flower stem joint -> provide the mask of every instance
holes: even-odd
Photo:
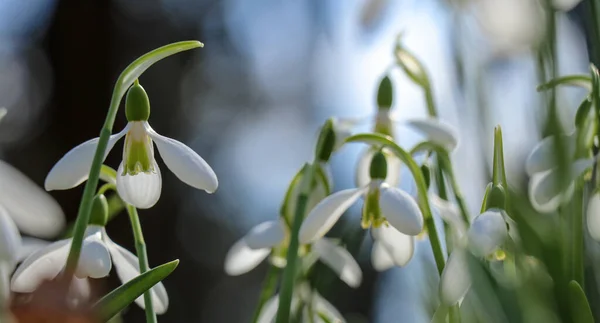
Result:
[[[323,126],[321,130],[316,148],[316,155],[319,161],[326,163],[328,162],[332,154],[335,147],[336,142],[336,138],[333,121],[332,119],[328,119]]]
[[[390,78],[386,75],[381,81],[379,85],[377,96],[377,102],[379,109],[383,109],[388,110],[392,107],[393,99],[393,86]]]
[[[384,180],[387,176],[387,163],[385,155],[380,151],[376,152],[378,153],[375,153],[371,161],[370,170],[370,177],[373,179],[377,179]]]

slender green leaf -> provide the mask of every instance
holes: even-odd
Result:
[[[593,316],[586,296],[580,285],[576,281],[572,280],[569,284],[569,296],[570,310],[573,322],[582,323],[594,323]]]
[[[105,296],[94,305],[94,312],[98,314],[98,319],[102,322],[106,322],[121,311],[128,306],[148,290],[171,274],[179,264],[179,260],[175,260],[154,268],[142,274],[116,289]]]

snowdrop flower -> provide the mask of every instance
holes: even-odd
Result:
[[[423,218],[420,210],[415,200],[406,192],[400,189],[391,187],[384,182],[387,174],[387,167],[386,156],[381,152],[377,152],[373,158],[371,165],[371,182],[362,187],[340,191],[331,195],[323,200],[310,211],[300,228],[299,237],[301,243],[311,243],[323,237],[333,226],[345,211],[361,197],[365,197],[362,222],[363,228],[374,227],[373,236],[376,240],[373,260],[375,268],[385,268],[390,262],[390,258],[396,264],[401,266],[406,264],[412,257],[414,250],[414,236],[418,235],[423,229]]]
[[[474,255],[480,257],[488,257],[501,247],[509,236],[514,237],[507,228],[507,222],[511,222],[505,214],[503,210],[492,208],[475,217],[462,242],[458,243],[450,255],[446,266],[440,279],[440,296],[443,303],[450,306],[460,302],[469,290],[472,282],[469,273],[467,248]]]
[[[535,209],[540,212],[552,212],[558,207],[562,199],[571,195],[573,191],[573,180],[593,166],[595,158],[583,158],[573,161],[570,165],[570,172],[568,182],[571,183],[565,191],[561,190],[559,183],[561,175],[558,170],[555,160],[554,137],[547,137],[535,146],[526,160],[525,166],[527,174],[531,176],[528,188],[529,197],[532,204]],[[563,152],[570,158],[574,157],[575,137],[575,133],[564,136],[564,146],[567,151]]]
[[[162,158],[166,165],[181,181],[195,188],[204,190],[209,193],[215,192],[218,186],[218,180],[212,168],[197,154],[190,148],[182,143],[173,139],[162,136],[155,132],[149,124],[150,107],[147,95],[143,88],[137,82],[129,89],[126,100],[126,113],[128,124],[121,132],[110,136],[105,158],[118,140],[125,136],[123,159],[118,168],[117,181],[117,190],[122,199],[137,208],[144,209],[152,207],[159,200],[162,184],[161,173],[154,157],[153,143],[155,143]],[[73,188],[86,180],[99,139],[95,138],[85,142],[69,151],[52,169],[46,178],[45,185],[46,190],[57,190]]]
[[[294,290],[291,307],[293,309],[298,309],[300,304],[302,313],[300,322],[305,323],[347,322],[346,321],[338,310],[315,290],[312,290],[310,286],[306,283],[300,283]],[[279,295],[276,294],[266,302],[261,312],[257,321],[259,323],[271,323],[275,321],[276,316],[279,303]],[[309,308],[312,309],[312,318],[310,317]],[[328,321],[323,320],[323,316],[327,318]]]
[[[432,118],[417,118],[404,121],[402,125],[406,126],[425,137],[426,140],[441,146],[451,153],[458,145],[457,135],[454,128],[445,122]],[[355,178],[357,187],[365,186],[371,179],[369,175],[370,171],[370,163],[374,154],[379,150],[373,147],[368,147],[362,152],[357,165]],[[400,171],[402,163],[399,158],[385,148],[381,151],[385,154],[388,165],[388,172],[385,181],[389,186],[397,186],[400,180]],[[397,122],[398,118],[393,115],[389,109],[380,109],[378,113],[374,132],[394,137],[392,132],[393,124]]]
[[[225,264],[225,271],[230,275],[235,276],[243,274],[253,269],[271,254],[275,250],[286,249],[289,242],[289,230],[283,219],[267,221],[260,224],[251,229],[248,234],[234,244],[226,255]],[[339,275],[340,279],[350,286],[355,288],[360,285],[362,278],[362,271],[350,253],[344,248],[334,243],[330,239],[323,238],[314,242],[311,247],[311,251],[323,262],[327,265]],[[272,261],[275,266],[285,267],[285,258],[277,255],[273,255]]]
[[[112,241],[107,234],[104,227],[106,223],[108,206],[105,198],[101,195],[95,198],[90,223],[85,233],[79,261],[74,276],[80,279],[89,278],[102,278],[108,276],[113,264],[120,280],[125,283],[140,275],[138,259],[134,254]],[[44,280],[52,280],[64,269],[71,245],[72,238],[57,241],[27,257],[14,273],[10,284],[13,291],[23,293],[30,293],[37,289]],[[151,289],[154,308],[158,315],[166,312],[168,305],[168,295],[162,283],[158,283]],[[144,301],[142,296],[135,300],[140,307],[144,308]]]

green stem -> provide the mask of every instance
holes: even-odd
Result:
[[[440,158],[439,163],[444,172],[447,176],[449,181],[456,201],[459,207],[460,212],[463,220],[466,224],[470,224],[470,216],[466,204],[465,200],[459,185],[452,166],[449,160],[449,156],[444,156],[444,158]]]
[[[590,43],[592,60],[594,64],[600,64],[600,12],[598,11],[599,7],[596,0],[588,0],[589,8],[588,12],[590,13],[592,25],[589,29],[590,35]]]
[[[438,118],[437,110],[435,104],[432,91],[429,87],[425,87],[424,90],[425,98],[429,116],[434,118]]]
[[[279,268],[273,265],[270,265],[263,286],[259,299],[259,302],[253,316],[252,322],[256,323],[266,302],[271,298],[275,290],[277,283]]]
[[[459,323],[461,322],[460,309],[458,305],[454,305],[449,308],[449,323]]]
[[[139,261],[139,268],[141,274],[149,270],[148,259],[146,250],[146,246],[137,210],[133,205],[127,205],[127,209],[132,227],[134,238],[136,251]],[[144,293],[144,297],[146,320],[147,323],[156,323],[157,321],[156,315],[154,311],[151,294],[151,290],[149,290]]]
[[[314,166],[310,164],[305,164],[303,171],[301,189],[297,201],[294,219],[292,226],[291,235],[288,249],[286,266],[283,272],[282,284],[279,296],[279,305],[276,320],[277,323],[289,323],[290,311],[296,273],[296,264],[298,257],[299,240],[298,235],[306,211],[309,194],[314,172]]]
[[[571,252],[572,256],[572,279],[576,281],[580,286],[584,286],[584,237],[583,233],[585,208],[584,190],[585,183],[583,179],[578,179],[576,182],[576,189],[573,200],[573,210],[571,218],[572,223],[570,224],[572,232],[572,242],[571,244],[572,248]]]

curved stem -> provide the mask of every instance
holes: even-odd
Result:
[[[310,164],[306,164],[301,172],[303,172],[301,188],[297,201],[296,207],[287,254],[287,261],[283,274],[281,290],[279,296],[279,303],[276,320],[277,323],[289,323],[290,311],[296,273],[296,264],[298,257],[299,240],[298,235],[306,211],[309,194],[314,172],[314,166]]]
[[[279,268],[273,265],[270,265],[263,286],[259,299],[259,302],[253,316],[252,322],[256,323],[266,302],[271,298],[275,290],[276,285],[278,277]]]
[[[137,209],[131,205],[127,205],[126,209],[129,215],[130,220],[134,237],[136,252],[139,262],[140,275],[149,270],[149,268],[145,242],[142,231]],[[151,295],[151,290],[147,290],[144,294],[144,299],[146,319],[146,323],[156,323],[157,321],[156,315],[154,311]]]

